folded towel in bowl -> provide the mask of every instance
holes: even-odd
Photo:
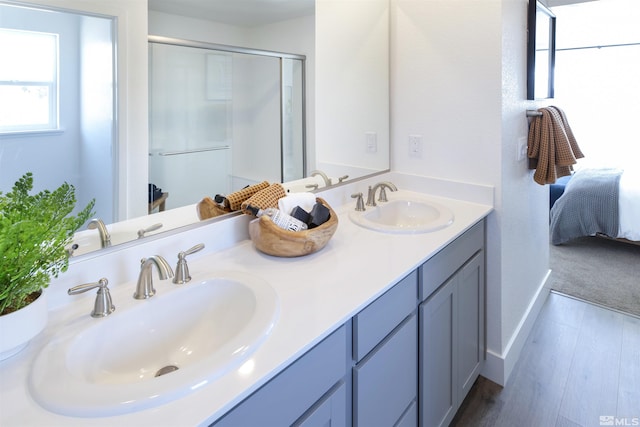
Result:
[[[278,209],[288,214],[290,214],[296,206],[299,206],[306,211],[310,212],[316,202],[316,198],[315,194],[308,192],[300,192],[298,193],[290,193],[286,196],[278,200]]]

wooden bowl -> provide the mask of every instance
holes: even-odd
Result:
[[[302,231],[293,231],[285,230],[275,225],[271,219],[265,216],[259,218],[250,222],[249,227],[249,234],[257,249],[262,252],[270,255],[282,257],[295,257],[307,255],[318,251],[324,247],[336,231],[338,224],[338,216],[328,204],[323,199],[318,197],[316,201],[321,203],[329,209],[330,213],[329,220],[315,228]]]

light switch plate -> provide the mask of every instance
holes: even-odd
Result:
[[[527,157],[527,153],[528,149],[527,144],[527,137],[521,137],[518,139],[518,143],[516,153],[516,160],[518,161],[522,161],[526,159]]]
[[[409,135],[408,150],[409,148],[409,156],[415,158],[421,158],[422,156],[423,144],[422,135],[412,134],[414,135]]]
[[[371,153],[376,153],[377,151],[377,136],[376,132],[365,132],[366,150],[366,152]]]

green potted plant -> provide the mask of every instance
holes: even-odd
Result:
[[[66,247],[71,241],[76,230],[82,226],[93,214],[94,200],[78,213],[72,216],[76,203],[75,188],[66,182],[54,191],[44,190],[34,195],[28,194],[33,188],[33,175],[29,171],[15,183],[11,191],[5,194],[0,191],[0,360],[10,356],[21,350],[31,338],[39,333],[45,327],[47,310],[43,295],[43,289],[47,287],[52,277],[58,277],[59,273],[67,270],[69,256]]]

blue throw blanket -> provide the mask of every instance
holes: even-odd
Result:
[[[562,244],[577,237],[590,236],[601,233],[611,237],[617,237],[619,226],[618,199],[619,195],[619,183],[622,172],[620,169],[584,169],[575,173],[567,185],[564,193],[556,202],[550,212],[551,239],[554,245]]]

